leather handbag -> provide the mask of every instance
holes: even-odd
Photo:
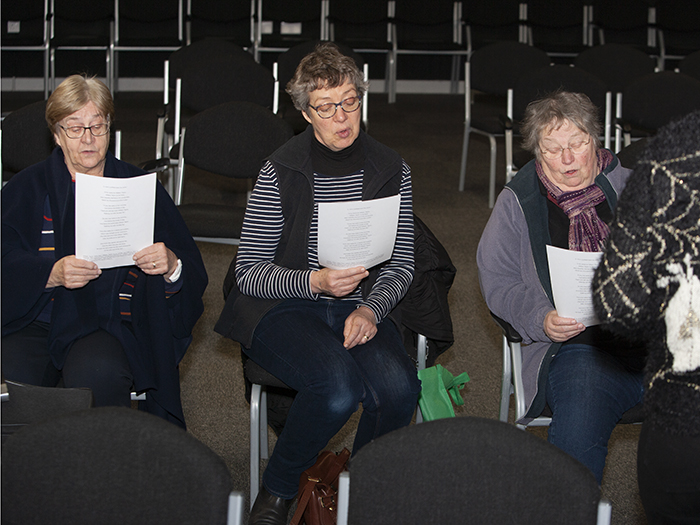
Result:
[[[341,473],[345,468],[350,455],[349,449],[345,448],[338,454],[328,451],[324,451],[320,453],[316,463],[301,475],[297,509],[290,523],[296,525],[303,523],[307,525],[335,525],[337,521],[337,504],[338,480]]]
[[[454,376],[443,367],[439,364],[418,371],[418,376],[421,381],[422,388],[418,401],[423,419],[427,421],[444,418],[455,417],[452,401],[459,406],[465,404],[460,391],[469,380],[467,372]]]

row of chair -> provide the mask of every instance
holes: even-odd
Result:
[[[162,0],[144,5],[136,0],[116,0],[112,3],[86,0],[33,0],[21,4],[5,0],[2,6],[2,50],[7,51],[31,51],[43,54],[43,73],[46,95],[55,86],[57,53],[80,52],[98,52],[104,55],[105,75],[112,90],[118,89],[119,56],[132,52],[169,52],[207,36],[225,38],[251,51],[257,61],[264,52],[280,52],[304,41],[322,39],[344,42],[360,53],[380,53],[386,56],[387,90],[392,101],[396,91],[397,60],[400,55],[439,55],[452,57],[452,93],[456,91],[462,59],[483,45],[498,40],[515,40],[542,48],[552,56],[574,56],[586,47],[599,43],[620,42],[636,46],[658,57],[661,70],[667,58],[680,58],[700,45],[700,29],[697,24],[699,6],[692,0],[670,0],[654,5],[642,0],[615,2],[584,0],[562,3],[549,0],[498,0],[487,5],[473,0],[440,0],[428,3],[418,0],[351,1],[347,0],[302,0],[291,3],[278,0],[254,0],[222,4],[197,0]],[[8,66],[3,76],[12,75]]]
[[[609,44],[589,48],[577,56],[572,66],[550,64],[550,58],[543,50],[516,42],[499,42],[475,51],[465,68],[465,126],[458,189],[463,192],[465,184],[470,134],[475,133],[488,137],[490,144],[489,204],[492,208],[495,201],[497,138],[505,136],[506,182],[510,180],[517,169],[530,159],[529,154],[518,153],[513,140],[528,103],[545,94],[560,88],[587,94],[600,109],[604,119],[605,133],[602,139],[604,146],[618,152],[634,138],[647,136],[671,120],[700,107],[700,51],[690,54],[681,61],[680,71],[657,71],[655,61],[642,51],[625,45]]]

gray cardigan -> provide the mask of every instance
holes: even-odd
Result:
[[[499,196],[480,240],[477,252],[477,262],[482,293],[490,310],[496,315],[509,322],[523,337],[523,360],[522,367],[524,391],[526,399],[526,415],[517,423],[526,424],[539,415],[545,405],[543,385],[547,375],[549,363],[561,345],[553,343],[545,334],[543,325],[546,314],[554,309],[547,266],[545,245],[550,244],[546,198],[540,193],[534,161],[532,161],[522,168]],[[611,209],[615,208],[618,195],[623,188],[631,171],[621,166],[616,156],[610,165],[594,181],[604,192]]]

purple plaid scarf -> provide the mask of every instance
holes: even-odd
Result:
[[[549,198],[566,213],[570,221],[568,241],[570,250],[588,252],[602,251],[609,232],[608,225],[598,217],[595,207],[606,199],[602,189],[594,184],[582,189],[567,192],[563,191],[549,180],[542,168],[540,163],[536,161],[536,171],[539,178],[547,190]],[[597,152],[598,162],[598,171],[602,172],[613,160],[613,156],[609,151],[602,149]]]

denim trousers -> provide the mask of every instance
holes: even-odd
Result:
[[[373,439],[410,423],[415,409],[420,387],[415,366],[405,350],[398,330],[391,320],[386,319],[377,325],[378,333],[366,343],[347,350],[343,345],[344,320],[357,308],[357,302],[349,300],[323,300],[287,299],[268,312],[256,327],[250,349],[244,349],[248,356],[297,392],[285,424],[263,475],[263,485],[273,495],[287,499],[295,497],[298,491],[300,474],[315,463],[319,453],[345,424],[361,403],[363,408],[353,444],[353,453]]]
[[[546,400],[553,413],[548,433],[548,441],[578,460],[592,471],[600,485],[602,480],[609,439],[614,428],[624,413],[643,400],[643,373],[628,370],[619,359],[590,345],[571,344],[562,346],[551,362],[546,387]]]

